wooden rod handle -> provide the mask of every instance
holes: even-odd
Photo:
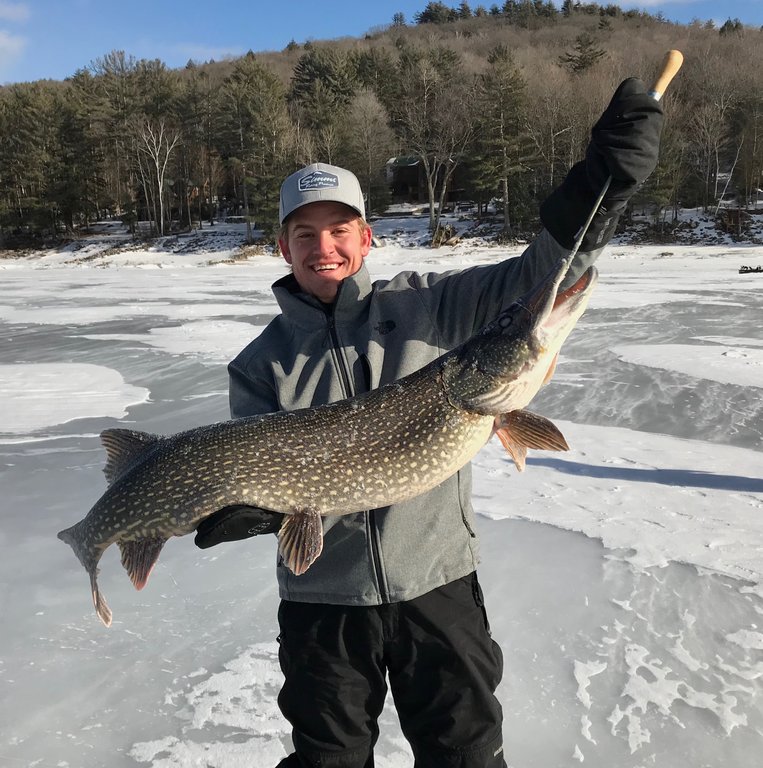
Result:
[[[665,56],[658,76],[649,93],[655,100],[659,101],[667,88],[669,84],[680,69],[683,63],[683,56],[681,52],[677,50],[669,50]]]

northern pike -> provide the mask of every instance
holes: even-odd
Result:
[[[564,437],[549,420],[523,410],[552,374],[558,352],[584,310],[598,277],[592,266],[570,289],[557,293],[570,261],[563,258],[547,277],[468,340],[412,374],[367,393],[327,405],[229,420],[164,437],[120,428],[106,430],[100,435],[108,456],[104,469],[109,487],[82,520],[57,535],[72,548],[89,575],[95,611],[105,625],[110,626],[112,614],[97,584],[98,564],[105,550],[114,542],[120,547],[122,563],[136,588],[143,589],[167,539],[191,533],[204,518],[227,506],[252,506],[285,514],[278,534],[280,555],[295,574],[304,573],[321,553],[323,542],[321,515],[348,514],[401,502],[430,490],[466,465],[495,433],[522,471],[528,449],[568,450]]]

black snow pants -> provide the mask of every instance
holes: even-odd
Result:
[[[403,732],[412,747],[416,768],[505,768],[502,745],[502,709],[494,694],[502,674],[502,655],[499,646],[491,639],[480,586],[474,573],[410,601],[366,607],[313,604],[282,601],[279,611],[279,655],[285,681],[278,700],[282,713],[291,724],[295,753],[280,761],[279,768],[374,768],[373,749],[379,735],[378,718],[383,708],[389,682]]]

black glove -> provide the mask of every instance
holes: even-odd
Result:
[[[587,232],[580,249],[587,252],[603,247],[613,235],[619,218],[631,196],[637,191],[657,165],[663,114],[661,104],[649,95],[643,82],[635,77],[622,82],[615,92],[609,105],[593,127],[584,160],[574,165],[563,182],[541,205],[540,213],[543,224],[556,241],[566,248],[571,249],[597,198],[610,175],[612,179],[608,190]]]
[[[235,541],[267,533],[276,533],[280,529],[284,514],[265,510],[257,507],[236,505],[222,508],[200,522],[198,526],[194,541],[197,547],[204,549],[226,541]]]

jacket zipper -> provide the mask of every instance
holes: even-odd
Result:
[[[345,397],[351,397],[356,393],[341,346],[336,328],[333,305],[327,312],[327,319],[330,341],[335,362],[339,374],[341,386]],[[386,586],[386,580],[382,571],[375,510],[367,510],[366,515],[368,523],[368,536],[370,543],[374,570],[381,599],[383,603],[389,603],[389,598]]]
[[[340,344],[335,323],[333,306],[327,312],[327,319],[331,345],[336,366],[339,373],[341,387],[345,398],[349,398],[355,394],[354,388]]]

